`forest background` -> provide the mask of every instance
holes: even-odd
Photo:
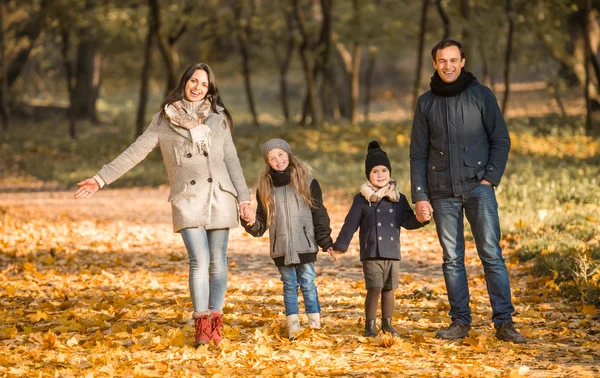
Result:
[[[72,191],[79,180],[93,175],[140,135],[185,67],[196,62],[206,62],[214,69],[224,102],[234,117],[234,138],[248,184],[254,186],[263,164],[258,147],[272,136],[288,140],[297,156],[308,161],[325,190],[326,201],[342,219],[350,197],[365,179],[361,172],[368,140],[379,140],[391,158],[402,192],[410,193],[408,154],[412,116],[418,95],[428,90],[432,71],[430,50],[437,41],[449,37],[461,41],[466,47],[467,69],[493,90],[504,113],[512,139],[510,159],[503,181],[497,190],[506,256],[525,270],[542,289],[541,302],[554,298],[578,309],[586,327],[597,330],[600,301],[600,147],[600,53],[600,1],[584,0],[417,0],[208,0],[201,2],[189,0],[0,0],[0,205],[0,268],[3,278],[0,295],[3,305],[0,338],[5,348],[36,330],[18,321],[35,298],[16,283],[30,284],[26,274],[56,263],[57,255],[80,251],[54,239],[47,228],[65,221],[51,216],[39,230],[26,207],[28,193],[45,198]],[[167,180],[159,150],[154,152],[140,165],[113,184],[111,188],[153,187],[164,193]],[[46,349],[55,349],[48,326],[41,329]],[[30,321],[48,320],[35,311]],[[100,222],[103,217],[91,211],[89,218]],[[13,359],[2,372],[9,374],[8,366],[19,367]]]

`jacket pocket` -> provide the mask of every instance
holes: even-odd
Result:
[[[172,187],[170,195],[168,199],[168,202],[172,202],[177,199],[184,195],[187,192],[188,186],[187,182],[183,182],[181,186],[178,187],[174,186]]]
[[[175,158],[177,166],[182,166],[187,158],[188,160],[199,153],[199,149],[190,143],[185,143],[182,145],[175,145],[173,146]]]
[[[237,191],[231,182],[221,182],[220,180],[219,185],[219,187],[221,190],[231,194],[232,195],[237,198],[238,193],[237,192]]]
[[[487,163],[481,160],[477,160],[465,159],[464,164],[466,168],[468,178],[477,178],[477,180],[481,180],[485,172],[485,168]]]
[[[312,244],[311,243],[308,235],[306,230],[306,226],[303,227],[304,235],[308,244],[309,248],[312,248]]]
[[[431,188],[445,188],[451,185],[447,162],[429,162],[428,167],[428,171],[427,175],[429,183]]]

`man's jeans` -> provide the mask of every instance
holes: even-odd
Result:
[[[286,316],[298,314],[298,287],[299,285],[304,299],[306,313],[320,313],[320,307],[317,289],[314,281],[316,274],[313,262],[287,266],[278,266],[281,276],[281,280],[283,284],[283,293]]]
[[[499,242],[500,238],[500,230],[498,212],[498,207],[493,186],[480,184],[462,197],[453,197],[430,200],[434,210],[433,214],[440,243],[443,249],[443,272],[450,305],[450,315],[453,321],[457,320],[466,325],[470,325],[472,320],[469,304],[470,299],[467,276],[464,262],[465,248],[463,211],[469,221],[479,257],[483,264],[487,288],[492,307],[492,319],[496,327],[504,321],[511,321],[514,310],[511,300],[511,295],[508,275]]]
[[[210,230],[206,231],[203,227],[182,229],[181,234],[189,256],[189,284],[192,301],[195,312],[205,312],[209,310],[215,310],[219,311],[223,308],[228,276],[227,267],[227,259],[226,255],[227,249],[229,229]]]

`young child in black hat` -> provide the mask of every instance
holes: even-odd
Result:
[[[362,264],[367,293],[365,301],[365,337],[377,336],[376,322],[378,302],[380,296],[382,313],[381,330],[398,337],[397,331],[392,327],[392,319],[394,308],[394,291],[398,286],[399,263],[401,259],[400,250],[400,226],[409,229],[418,229],[430,222],[422,223],[418,221],[405,196],[398,191],[397,184],[391,177],[391,165],[386,153],[381,149],[378,141],[369,142],[365,165],[365,173],[368,181],[362,185],[359,193],[355,195],[352,205],[345,219],[344,224],[334,245],[333,258],[337,259],[341,253],[346,252],[354,234],[359,227],[360,257]]]

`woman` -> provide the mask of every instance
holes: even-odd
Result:
[[[195,329],[194,345],[207,344],[212,340],[217,346],[222,339],[222,311],[227,282],[226,253],[229,229],[238,226],[238,208],[244,218],[252,218],[249,193],[231,135],[232,120],[220,97],[213,72],[207,64],[199,63],[189,67],[182,76],[176,89],[169,95],[145,132],[131,145],[109,164],[104,166],[95,176],[78,183],[79,187],[74,198],[88,198],[105,185],[112,183],[140,162],[156,147],[160,147],[169,180],[174,232],[180,232],[189,255],[189,286],[194,309]]]

